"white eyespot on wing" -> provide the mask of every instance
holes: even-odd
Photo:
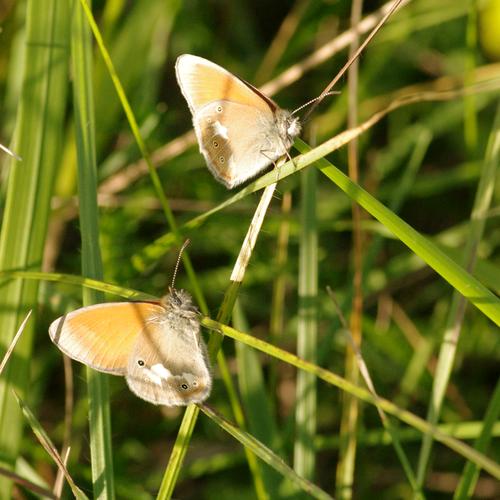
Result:
[[[172,373],[162,364],[161,363],[157,363],[151,367],[151,371],[156,375],[162,379],[166,380],[166,381],[172,377]]]
[[[160,376],[152,370],[148,368],[143,368],[142,370],[146,377],[153,383],[161,387],[162,385],[162,377]]]
[[[228,129],[218,121],[216,121],[213,125],[213,127],[215,134],[220,136],[226,140],[229,140],[228,133]]]

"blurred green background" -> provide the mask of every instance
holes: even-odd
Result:
[[[418,92],[454,89],[490,81],[495,89],[441,101],[419,102],[393,112],[359,138],[359,184],[460,263],[469,237],[469,221],[498,106],[500,74],[500,2],[414,0],[396,13],[359,58],[359,123],[398,97]],[[212,178],[196,146],[187,140],[171,143],[191,130],[191,116],[175,80],[174,61],[183,52],[204,56],[259,87],[305,59],[350,28],[351,2],[327,0],[266,1],[114,0],[93,2],[93,11],[179,226],[232,196]],[[363,281],[362,350],[379,395],[426,418],[440,344],[449,316],[453,288],[366,212],[361,218],[366,264]],[[147,258],[145,251],[170,230],[101,55],[94,43],[92,66],[98,175],[99,244],[104,281],[158,296],[167,292],[179,245],[166,245]],[[298,282],[301,241],[301,207],[305,201],[300,172],[279,183],[239,294],[240,329],[295,353],[299,318]],[[317,318],[317,364],[343,376],[347,341],[326,287],[331,286],[347,319],[351,315],[353,282],[351,199],[319,173],[314,186],[317,223],[317,261],[309,263],[318,269]],[[156,408],[132,396],[122,378],[110,377],[112,440],[116,498],[150,498],[156,496],[183,414],[183,409]],[[474,306],[467,306],[461,325],[462,332],[440,420],[465,432],[467,423],[482,422],[497,381],[500,354],[498,328]],[[78,218],[75,119],[72,86],[76,78],[70,69],[60,100],[63,128],[52,179],[46,180],[51,206],[42,262],[37,265],[44,271],[81,275],[80,223]],[[61,355],[46,335],[49,323],[66,311],[82,306],[81,287],[41,280],[39,286],[32,350],[28,357],[29,390],[24,397],[58,447],[64,434],[65,386]],[[245,359],[231,339],[223,341],[230,372],[241,392],[249,430],[293,466],[297,369],[259,354],[250,363],[263,374],[252,400],[241,379]],[[241,445],[206,418],[200,415],[175,492],[175,498],[256,498],[255,488]],[[217,315],[235,261],[259,199],[259,191],[209,217],[200,227],[181,233],[192,240],[188,251],[212,318]],[[368,430],[381,436],[381,422],[373,406],[361,406],[353,498],[412,498],[412,491],[392,446],[363,438]],[[27,1],[0,1],[0,142],[8,147],[15,134],[26,57]],[[319,381],[317,387],[314,483],[333,495],[338,460],[342,391]],[[74,364],[75,401],[69,470],[77,483],[91,496],[86,385],[81,365]],[[348,58],[346,48],[312,67],[273,96],[280,106],[291,110],[320,94]],[[341,93],[323,101],[305,127],[303,139],[314,146],[347,128],[348,94],[345,75],[336,87]],[[435,445],[423,489],[427,498],[451,498],[461,477],[465,459],[441,445]],[[477,251],[476,278],[497,294],[499,289],[498,182]],[[20,446],[16,471],[52,485],[57,469],[26,427]],[[227,395],[216,366],[210,406],[234,421]],[[499,498],[500,488],[492,476],[482,473],[475,488],[478,498]],[[403,444],[413,467],[418,459],[422,436],[415,430]],[[5,209],[10,161],[2,151],[0,208]],[[347,173],[346,147],[326,158]],[[294,498],[274,475],[271,498]],[[369,1],[363,7],[363,17],[377,11],[384,2]],[[181,267],[175,286],[191,290],[185,271]],[[16,485],[14,498],[32,498],[25,488]],[[80,3],[69,2],[67,24]],[[261,412],[264,420],[252,423],[252,415]],[[498,462],[498,437],[492,458]]]

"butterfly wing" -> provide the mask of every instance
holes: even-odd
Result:
[[[187,53],[178,57],[176,64],[176,76],[182,92],[187,101],[193,116],[204,106],[214,101],[225,100],[239,103],[269,112],[276,110],[276,104],[252,86],[211,61]]]
[[[268,109],[264,111],[254,107],[239,103],[227,101],[216,101],[204,106],[194,117],[194,125],[201,151],[212,174],[227,187],[231,188],[253,177],[286,152],[286,148],[275,124],[273,113]]]
[[[286,152],[291,145],[288,135],[288,125],[283,128],[278,125],[278,118],[285,113],[287,117],[283,123],[288,119],[289,113],[279,109],[274,102],[251,85],[210,61],[193,55],[186,54],[179,57],[176,64],[176,74],[181,90],[187,101],[193,116],[193,122],[200,149],[212,174],[227,187],[231,188],[253,177]]]
[[[163,313],[164,309],[160,304],[147,302],[124,302],[99,304],[81,308],[57,319],[49,326],[49,334],[53,342],[68,356],[97,370],[118,375],[125,375],[130,355],[138,336],[151,317],[157,316]]]
[[[211,387],[211,376],[208,367],[206,349],[200,335],[200,328],[198,320],[191,319],[176,315],[169,316],[165,314],[156,321],[149,322],[141,332],[136,341],[128,365],[126,379],[130,389],[139,397],[154,404],[170,406],[186,405],[190,403],[203,401],[209,394]]]

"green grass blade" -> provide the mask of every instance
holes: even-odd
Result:
[[[498,105],[492,131],[490,135],[472,212],[470,223],[470,233],[466,243],[463,257],[464,267],[471,272],[474,268],[478,246],[482,238],[488,212],[493,194],[495,180],[500,162],[500,105]],[[444,335],[439,354],[427,416],[427,420],[433,425],[438,422],[444,398],[455,360],[466,303],[464,297],[455,291],[453,295]],[[430,457],[433,439],[427,435],[423,441],[418,463],[417,479],[419,486],[423,485]]]
[[[257,354],[254,350],[241,343],[236,343],[236,357],[238,365],[238,382],[242,403],[248,423],[248,431],[261,442],[278,453],[281,449],[281,442],[276,424],[276,418],[272,410],[272,404],[267,391],[262,367]],[[278,487],[281,481],[280,477],[271,469],[262,466],[261,473],[265,488],[269,493],[270,498],[275,498],[278,494]],[[248,330],[248,325],[243,313],[241,304],[237,301],[233,314],[233,323],[239,330]]]
[[[298,286],[299,302],[297,340],[297,355],[302,358],[311,362],[316,363],[317,332],[318,256],[318,243],[316,209],[317,173],[313,168],[301,173],[301,211],[299,245],[299,282]],[[300,370],[297,375],[296,393],[294,458],[294,470],[301,476],[313,481],[315,473],[315,451],[313,446],[316,429],[316,406],[317,402],[316,383],[316,376]]]
[[[303,153],[309,152],[282,165],[279,170],[274,169],[256,180],[222,203],[185,223],[181,228],[184,233],[198,228],[210,217],[216,213],[232,205],[243,198],[293,174],[306,167],[345,145],[354,138],[358,137],[393,110],[421,101],[437,101],[463,95],[459,92],[441,92],[422,98],[417,95],[410,95],[394,101],[390,107],[374,115],[355,130],[348,130],[328,140],[313,150],[309,148],[301,150],[301,144],[306,144],[298,139],[295,144],[297,149]],[[415,136],[420,133],[422,125],[417,125],[408,129],[402,137],[393,143],[393,150],[387,159],[389,163],[385,164],[385,155],[381,155],[376,167],[384,176],[390,173],[396,166],[400,164],[401,154],[406,154],[414,144]],[[167,252],[176,242],[175,233],[171,232],[160,237],[141,251],[133,256],[134,266],[139,270],[145,270]],[[434,113],[424,123],[424,128],[429,128],[434,134],[441,133],[449,127],[450,118],[458,122],[463,116],[461,103],[452,102],[451,116],[449,110],[439,110]],[[485,92],[475,101],[478,110],[493,100],[493,92],[498,90],[500,83],[498,79],[470,88],[470,92]]]
[[[485,469],[493,476],[500,479],[500,465],[491,459],[473,449],[464,443],[447,435],[421,418],[381,397],[375,397],[367,390],[350,382],[328,370],[302,359],[297,356],[264,341],[208,318],[202,318],[202,325],[253,347],[267,354],[315,375],[319,378],[349,393],[370,404],[378,406],[387,413],[392,415],[423,433],[430,434],[438,441]]]
[[[97,43],[103,59],[120,101],[139,149],[148,167],[148,169],[155,192],[160,202],[163,212],[171,230],[175,237],[175,241],[179,246],[183,243],[183,239],[180,234],[169,203],[164,191],[158,174],[152,163],[149,152],[140,132],[138,124],[125,92],[97,24],[92,14],[92,12],[86,0],[79,0],[82,6]],[[208,309],[204,296],[200,287],[190,259],[188,254],[185,250],[182,255],[183,262],[192,287],[192,292],[198,303],[202,312],[206,313]],[[170,0],[168,6],[174,16],[180,4],[177,0]]]
[[[498,419],[500,414],[500,381],[498,381],[492,396],[483,422],[482,421],[481,432],[474,444],[474,448],[479,451],[484,453],[487,449],[493,436],[494,427],[499,425]],[[480,469],[473,462],[467,462],[458,486],[455,491],[454,499],[461,500],[473,497],[475,487],[479,476]]]
[[[29,407],[16,395],[17,401],[24,415],[37,438],[47,452],[56,463],[58,467],[62,470],[67,481],[74,495],[77,500],[84,500],[88,498],[79,487],[78,488],[74,482],[51,440]]]
[[[313,498],[324,499],[332,499],[332,497],[315,485],[306,479],[295,473],[284,461],[256,439],[250,434],[239,429],[205,405],[201,405],[201,410],[209,417],[220,427],[230,434],[236,439],[267,463],[299,486],[302,490]]]
[[[22,78],[23,82],[17,117],[14,150],[24,159],[21,163],[11,160],[0,239],[0,269],[39,269],[43,254],[53,181],[59,157],[61,139],[64,128],[67,82],[68,37],[69,31],[67,2],[56,0],[31,0],[26,3],[27,13],[25,41],[25,60]],[[12,469],[15,463],[20,442],[23,421],[19,407],[11,392],[12,387],[24,398],[29,384],[29,373],[33,336],[33,324],[29,323],[12,359],[0,379],[0,465]],[[0,299],[2,306],[0,318],[0,358],[8,347],[20,323],[29,309],[37,308],[38,283],[17,281],[2,284]],[[4,477],[0,479],[0,498],[10,498],[11,482]]]
[[[180,428],[179,428],[174,446],[170,455],[169,462],[165,471],[157,496],[157,500],[166,500],[172,497],[184,458],[190,443],[199,412],[199,407],[195,405],[189,405],[184,414]]]
[[[90,32],[82,7],[75,1],[71,45],[73,76],[74,74],[73,92],[75,115],[75,128],[77,149],[78,181],[82,251],[82,275],[94,279],[102,279],[103,273],[99,244],[98,210],[97,205],[97,177],[94,106],[92,72],[92,48]],[[115,495],[113,471],[113,457],[111,443],[111,429],[108,382],[107,375],[86,368],[89,402],[89,417],[90,447],[94,497],[104,499],[113,499]],[[87,288],[83,288],[83,304],[86,306],[104,301],[103,293]]]
[[[131,300],[157,300],[158,297],[147,293],[127,288],[80,276],[61,273],[52,273],[23,271],[0,271],[0,277],[11,279],[23,279],[39,281],[47,281],[56,282],[89,288],[95,290],[116,295]]]
[[[224,323],[229,322],[238,296],[239,289],[244,277],[252,252],[276,185],[272,184],[264,191],[253,217],[232,272],[230,283],[226,290],[217,318]],[[162,495],[171,495],[187,450],[198,414],[194,409],[185,413],[162,483],[161,488]],[[218,332],[212,332],[208,346],[209,359],[213,362],[219,358],[219,364],[229,397],[233,412],[240,428],[245,428],[244,414],[231,379],[228,372],[223,353],[219,351],[224,337]],[[257,460],[250,449],[245,447],[244,451],[252,473],[258,496],[265,496]],[[159,494],[158,498],[167,498]]]
[[[434,244],[415,230],[363,189],[352,181],[338,169],[322,158],[318,158],[318,169],[350,197],[361,205],[368,212],[379,221],[448,282],[468,300],[499,326],[500,324],[500,300],[457,263],[448,257]],[[303,141],[297,139],[296,144],[299,150],[313,152]],[[309,162],[310,156],[306,153],[303,157],[305,162]]]
[[[483,421],[465,421],[445,424],[441,424],[435,428],[444,434],[448,435],[461,440],[469,440],[478,438],[481,434],[483,430]],[[392,441],[391,434],[384,428],[369,430],[359,430],[358,435],[358,442],[360,446],[367,447],[382,445],[390,445]],[[316,446],[318,450],[333,449],[339,448],[340,436],[322,436],[318,435],[316,439]],[[398,437],[401,443],[406,442],[416,442],[422,440],[422,433],[412,428],[398,428]],[[491,428],[491,433],[492,437],[500,437],[500,421],[497,420]]]

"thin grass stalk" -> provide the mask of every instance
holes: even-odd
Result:
[[[356,451],[356,443],[359,414],[359,400],[343,393],[340,433],[344,438],[340,449],[336,473],[336,490],[338,498],[351,499],[353,491]],[[361,208],[356,203],[352,203],[353,241],[353,298],[350,319],[350,329],[355,346],[360,346],[362,338],[361,328],[363,309],[363,259],[361,217]],[[348,71],[348,128],[355,128],[358,124],[358,101],[359,59],[355,59]],[[359,160],[358,141],[355,137],[348,145],[348,173],[353,182],[359,183]],[[359,383],[359,368],[355,359],[355,353],[351,347],[347,345],[345,356],[345,376],[355,384]],[[356,0],[352,2],[350,23],[352,27],[357,26],[361,19],[363,4],[362,0]],[[359,47],[359,36],[357,32],[349,48],[349,60]]]
[[[56,464],[58,468],[62,470],[71,489],[74,496],[77,500],[88,500],[88,497],[83,492],[75,483],[69,473],[63,460],[59,455],[55,447],[47,434],[31,410],[18,395],[14,393],[20,407],[24,415],[40,443]]]
[[[317,323],[318,265],[318,241],[316,207],[317,173],[316,169],[309,169],[301,173],[301,207],[299,249],[299,281],[298,285],[299,303],[297,337],[297,352],[298,356],[315,364],[317,357]],[[294,459],[294,470],[301,476],[310,480],[314,480],[316,459],[314,445],[314,438],[316,433],[317,403],[316,376],[300,370],[297,374],[296,385]]]
[[[474,448],[478,451],[485,453],[494,434],[493,432],[494,426],[499,424],[498,419],[500,412],[500,381],[498,381],[490,401],[483,422],[482,420],[481,431],[474,444]],[[477,465],[471,462],[467,462],[464,469],[458,485],[455,491],[454,500],[464,500],[472,497],[479,477],[480,469]]]
[[[292,481],[311,497],[326,500],[332,500],[332,497],[308,480],[295,473],[282,459],[261,443],[250,434],[238,428],[205,405],[201,405],[201,410],[222,428],[258,456],[269,465],[279,472],[285,477]]]
[[[415,136],[415,143],[414,148],[404,172],[398,183],[398,188],[392,191],[388,204],[388,208],[397,214],[412,188],[433,136],[427,128],[423,128]],[[366,274],[372,267],[376,258],[380,252],[384,239],[382,236],[378,235],[373,238],[364,256],[363,271],[363,276],[366,280]]]
[[[269,393],[266,386],[262,364],[257,352],[244,344],[236,342],[235,347],[238,366],[238,385],[248,424],[248,432],[257,439],[277,453],[281,450],[281,442],[276,423],[276,417]],[[262,467],[261,471],[266,490],[270,499],[276,498],[279,494],[280,489],[281,477],[267,467]],[[249,330],[242,306],[237,300],[233,313],[233,324],[240,330]]]
[[[71,42],[73,81],[73,94],[75,114],[75,129],[77,150],[78,182],[80,215],[82,267],[82,276],[101,280],[103,276],[102,262],[99,246],[99,233],[97,195],[97,165],[96,158],[94,102],[92,83],[92,48],[90,31],[80,4],[75,0]],[[92,477],[94,498],[111,499],[115,497],[113,470],[113,459],[111,441],[111,425],[108,380],[108,376],[86,367],[89,402],[89,424]],[[87,306],[104,300],[103,293],[83,287],[83,305]]]
[[[425,420],[410,412],[399,407],[390,401],[381,397],[376,397],[365,388],[355,385],[332,372],[300,358],[297,356],[264,341],[208,318],[202,318],[202,325],[255,348],[267,354],[315,375],[322,380],[354,395],[365,402],[378,407],[384,411],[421,432],[430,434],[437,440],[464,457],[474,462],[494,477],[500,480],[500,464],[462,442],[441,431],[438,427],[432,426]]]
[[[353,199],[357,201],[363,208],[379,221],[407,246],[445,279],[480,310],[497,324],[500,325],[500,300],[457,263],[446,255],[436,246],[389,210],[381,203],[360,187],[352,182],[348,177],[326,160],[315,154],[311,156],[307,153],[295,159],[296,169],[301,169],[302,163],[301,158],[308,158],[307,163],[315,158],[318,167],[322,173]],[[296,146],[302,151],[317,152],[318,148],[312,151],[302,140],[296,140]]]
[[[296,0],[281,24],[274,38],[266,52],[255,75],[254,84],[258,86],[265,82],[270,77],[286,49],[291,39],[295,33],[310,3],[310,0]]]
[[[222,380],[223,379],[235,419],[240,429],[245,430],[247,425],[244,411],[241,405],[238,393],[234,383],[222,349],[219,349],[217,353],[217,360]],[[266,484],[263,478],[260,466],[254,455],[249,448],[245,447],[244,451],[251,473],[254,484],[256,497],[260,500],[268,500],[270,496],[267,490]]]
[[[29,0],[26,4],[25,56],[23,69],[21,94],[16,121],[15,139],[13,148],[23,161],[11,160],[0,239],[0,269],[39,269],[42,261],[53,182],[58,161],[63,130],[66,101],[68,46],[68,3],[64,0]],[[12,358],[0,378],[0,466],[12,469],[18,456],[23,423],[23,417],[11,389],[15,388],[19,395],[24,398],[28,390],[34,327],[31,321],[27,326]],[[4,283],[0,290],[0,358],[5,353],[28,310],[37,308],[38,283],[15,280]],[[10,499],[12,481],[3,476],[0,480],[0,498]]]
[[[370,374],[359,347],[356,343],[348,327],[345,319],[338,303],[333,294],[332,290],[328,286],[327,290],[335,305],[342,324],[345,330],[350,345],[354,353],[357,366],[365,384],[373,396],[379,398]],[[377,411],[384,427],[391,437],[392,443],[408,479],[413,488],[416,489],[416,479],[408,458],[402,447],[399,437],[397,428],[393,425],[381,407],[377,405]],[[349,379],[351,383],[357,385],[359,380],[354,381]],[[347,493],[352,495],[352,488],[348,488]],[[415,495],[415,499],[420,499],[422,495]],[[342,434],[339,443],[343,444]],[[353,429],[357,436],[358,434],[357,429]],[[344,495],[345,489],[339,494]],[[357,437],[356,439],[356,448],[357,446]]]
[[[114,67],[113,63],[91,10],[86,0],[79,0],[82,6],[97,43],[103,59],[112,80],[130,126],[133,135],[146,164],[157,196],[159,200],[166,219],[178,245],[182,245],[183,239],[179,231],[169,203],[161,184],[159,176],[151,161],[150,155],[145,143],[140,132],[138,124],[119,78]],[[183,263],[190,282],[192,286],[192,291],[202,312],[208,314],[208,307],[197,278],[187,251],[184,251],[182,255]]]
[[[438,431],[457,439],[464,440],[470,440],[477,439],[482,433],[484,426],[484,421],[468,421],[466,422],[457,422],[445,424],[441,424],[436,427]],[[391,444],[392,440],[390,433],[386,429],[360,430],[358,432],[358,444],[366,448],[377,446],[386,446]],[[338,448],[340,439],[338,436],[329,436],[317,436],[315,443],[317,450],[330,450]],[[413,428],[400,428],[398,431],[398,437],[401,443],[408,442],[416,442],[422,440],[422,433]],[[496,420],[491,429],[491,437],[500,437],[500,421]]]
[[[277,241],[277,245],[275,257],[275,266],[277,273],[273,283],[273,287],[269,327],[269,334],[270,342],[275,344],[279,342],[284,330],[285,320],[285,307],[287,279],[285,269],[288,259],[288,247],[290,231],[290,223],[289,216],[291,212],[292,202],[292,195],[290,191],[283,192],[281,211],[284,217],[279,227]],[[277,367],[273,360],[271,360],[269,379],[269,388],[270,394],[276,394],[278,380],[277,379]],[[274,398],[271,403],[274,402]]]
[[[427,91],[409,94],[398,97],[385,108],[377,112],[364,122],[354,129],[349,129],[335,136],[313,149],[301,150],[300,145],[305,143],[299,140],[295,143],[298,150],[305,154],[294,158],[292,162],[288,162],[281,166],[279,173],[275,169],[262,176],[216,207],[201,214],[186,222],[181,228],[184,231],[197,229],[211,216],[251,194],[260,190],[290,175],[294,175],[300,170],[347,144],[352,140],[362,134],[395,110],[419,102],[447,101],[461,97],[470,93],[483,93],[477,97],[476,105],[478,109],[484,108],[494,97],[500,88],[500,80],[491,79],[487,81],[482,81],[472,87],[441,91]],[[159,238],[140,252],[133,256],[133,263],[139,270],[144,270],[168,251],[176,242],[175,235],[171,232]],[[450,103],[446,110],[438,109],[425,118],[423,127],[427,127],[437,135],[441,134],[450,127],[450,122],[459,122],[463,117],[463,105],[459,103]],[[415,134],[421,131],[423,125],[416,125],[407,129],[402,140],[395,140],[397,151],[414,148]],[[384,165],[384,159],[382,171],[384,176],[389,174],[395,165]],[[400,156],[396,154],[398,161],[396,165],[400,164]]]
[[[473,82],[476,63],[477,42],[478,34],[478,2],[475,0],[468,0],[468,10],[466,34],[466,41],[467,49],[465,59],[465,69],[464,84],[469,85]],[[464,140],[469,156],[474,157],[478,143],[478,123],[477,116],[476,99],[474,95],[469,95],[464,98]]]
[[[219,321],[226,323],[230,320],[239,289],[242,281],[268,207],[277,184],[273,184],[265,189],[251,223],[230,277],[230,284],[226,291],[217,317]],[[184,415],[160,488],[158,499],[162,500],[172,496],[179,473],[188,448],[198,415],[198,406],[190,405]],[[256,459],[249,449],[245,448],[245,452],[253,477],[257,495],[266,495]],[[212,334],[208,344],[209,357],[212,362],[216,359],[224,337],[219,334]],[[230,395],[235,393],[230,380],[225,380],[230,388]],[[239,401],[232,399],[233,409],[239,406]],[[239,410],[236,415],[243,417],[243,412]],[[244,428],[244,421],[237,423]]]
[[[500,162],[500,104],[498,104],[492,130],[490,134],[469,224],[469,236],[467,240],[463,255],[464,268],[469,272],[473,271],[477,255],[477,248],[482,238],[485,224],[494,190],[495,180]],[[452,297],[450,308],[436,367],[427,419],[431,425],[436,425],[439,419],[444,397],[454,364],[467,302],[464,297],[455,291]],[[433,437],[425,435],[420,452],[417,473],[417,483],[421,488],[424,483],[431,453]]]
[[[39,495],[41,498],[53,500],[58,500],[58,497],[52,493],[49,489],[47,489],[43,486],[31,481],[27,479],[21,475],[13,472],[7,469],[0,467],[0,475],[7,477],[27,490],[35,495]]]
[[[2,374],[21,336],[32,313],[31,309],[27,314],[16,333],[13,338],[0,363],[0,375]]]
[[[64,429],[60,456],[69,458],[69,453],[71,448],[73,425],[74,403],[74,393],[73,370],[72,360],[67,356],[63,355],[64,377],[65,396],[64,415]],[[58,498],[61,497],[65,479],[63,473],[59,468],[56,478],[54,482],[53,491]]]

